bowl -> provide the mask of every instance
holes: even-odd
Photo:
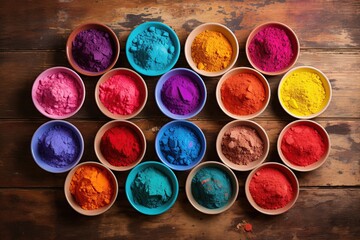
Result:
[[[104,24],[94,22],[90,23],[85,23],[78,26],[71,32],[67,40],[66,47],[66,54],[69,64],[79,73],[88,76],[99,76],[113,68],[117,61],[120,53],[120,45],[117,36],[112,29]],[[81,41],[82,45],[74,45],[74,41]],[[86,30],[87,35],[82,38],[79,38],[81,32],[82,33],[81,37]],[[97,43],[93,41],[97,39]],[[87,41],[85,40],[90,40],[91,42]]]
[[[270,142],[267,134],[264,128],[256,122],[249,120],[233,120],[225,125],[219,132],[216,141],[216,150],[219,157],[222,162],[229,167],[234,170],[239,171],[248,171],[253,169],[258,166],[264,162],[269,152]],[[254,131],[249,131],[249,129],[240,129],[233,132],[233,134],[238,133],[238,136],[228,137],[226,138],[226,142],[229,141],[228,145],[235,144],[231,148],[229,147],[223,150],[223,143],[225,144],[223,139],[225,135],[230,129],[234,129],[236,127],[244,127],[249,128]],[[247,157],[241,158],[235,155],[241,155],[240,154]],[[258,142],[261,140],[262,144]],[[234,155],[230,154],[233,153]]]
[[[263,74],[271,76],[279,75],[283,74],[293,67],[297,60],[300,54],[300,46],[299,41],[294,31],[288,26],[279,22],[266,22],[254,28],[248,36],[245,49],[247,58],[253,68],[254,68]]]
[[[192,206],[199,211],[203,213],[212,215],[221,213],[227,210],[233,205],[237,198],[239,190],[239,184],[236,176],[231,169],[222,163],[217,162],[213,161],[209,161],[201,163],[192,169],[187,178],[185,188],[187,197]],[[200,170],[205,171],[202,169],[214,169],[219,170],[224,173],[229,179],[232,192],[231,196],[227,199],[226,203],[218,203],[219,207],[210,208],[210,204],[215,204],[213,200],[208,196],[203,197],[208,200],[208,207],[201,204],[199,202],[201,196],[198,196],[199,198],[194,197],[193,189],[194,185],[192,183],[194,178]],[[204,181],[207,179],[204,179],[202,185],[210,181]],[[218,173],[213,170],[212,173]]]
[[[236,37],[232,31],[224,25],[217,23],[206,23],[201,25],[200,25],[191,31],[186,40],[185,45],[185,57],[187,62],[192,69],[200,75],[210,77],[214,77],[219,76],[223,74],[233,67],[237,60],[239,53],[239,45]],[[230,44],[232,48],[232,55],[227,66],[217,71],[207,71],[203,69],[199,69],[197,65],[192,56],[192,46],[194,41],[198,35],[206,31],[219,32],[226,38]]]
[[[281,164],[273,162],[268,162],[262,164],[256,168],[251,171],[246,180],[245,187],[245,192],[247,199],[253,208],[262,213],[268,215],[278,215],[286,212],[291,209],[294,205],[298,197],[299,193],[299,183],[295,174],[287,167]],[[264,195],[262,199],[263,202],[259,205],[255,200],[251,192],[250,187],[251,181],[255,176],[258,180],[253,180],[259,183],[253,186],[257,186],[257,190],[263,194],[268,194],[268,196]],[[258,176],[263,176],[264,179],[259,180]],[[276,186],[281,186],[284,188],[277,189],[276,190]],[[292,190],[291,193],[287,191],[290,187],[290,185]],[[269,207],[276,207],[276,209],[269,209]],[[283,202],[279,200],[284,200],[285,197],[287,200]],[[281,178],[281,182],[279,182],[279,177]],[[262,170],[265,169],[270,169],[271,173],[269,170]],[[278,181],[274,180],[276,177]],[[273,206],[267,206],[269,205],[275,205]],[[281,198],[278,196],[281,195]],[[263,172],[265,171],[269,173]],[[286,189],[284,186],[286,185]]]
[[[290,123],[286,126],[283,129],[280,133],[277,142],[277,150],[282,161],[290,168],[297,171],[304,172],[315,170],[324,164],[330,153],[331,145],[330,138],[326,130],[317,122],[309,120],[297,120]]]
[[[278,88],[278,98],[283,109],[291,116],[298,119],[312,119],[322,114],[330,104],[332,96],[332,90],[330,82],[326,75],[318,69],[310,66],[300,66],[292,69],[285,74],[280,81]],[[289,82],[293,84],[287,87],[286,86]],[[322,101],[319,100],[321,96]],[[298,94],[300,92],[303,94]]]
[[[191,122],[186,120],[173,120],[160,128],[155,139],[155,148],[157,156],[162,162],[173,170],[182,171],[186,171],[192,168],[201,162],[206,152],[206,141],[205,136],[201,129],[198,126]]]
[[[131,169],[141,162],[145,154],[146,150],[146,139],[144,134],[142,130],[135,124],[129,121],[125,120],[114,120],[105,124],[100,128],[96,134],[94,144],[95,153],[100,162],[110,169],[116,171],[127,171]],[[107,140],[103,139],[104,135],[110,130],[116,128],[120,128],[124,130],[113,132],[109,134]],[[138,148],[138,155],[134,154],[135,150],[134,143]],[[105,149],[106,153],[102,152],[102,143]],[[126,162],[123,165],[122,160]],[[118,157],[119,159],[115,158]]]
[[[158,76],[163,74],[172,69],[178,60],[180,53],[180,42],[178,37],[174,30],[166,24],[159,22],[150,21],[141,24],[132,30],[126,41],[126,56],[132,68],[141,74],[148,76]]]
[[[84,141],[81,132],[72,124],[63,120],[51,120],[41,125],[34,133],[31,140],[31,154],[36,164],[45,171],[53,173],[62,173],[70,170],[79,163],[84,151]]]
[[[64,187],[64,191],[66,199],[70,206],[77,212],[83,215],[88,216],[94,216],[102,214],[109,210],[114,203],[117,197],[118,193],[118,183],[116,178],[112,171],[103,165],[97,162],[87,161],[89,162],[84,162],[78,165],[69,172],[65,180]],[[110,203],[106,204],[100,204],[99,208],[93,209],[89,209],[88,205],[85,206],[87,197],[83,195],[82,202],[87,209],[82,208],[80,204],[77,201],[76,196],[73,195],[70,190],[71,184],[74,176],[76,176],[76,171],[81,168],[85,168],[89,171],[96,171],[96,176],[99,177],[99,176],[104,177],[113,189],[112,193],[108,197],[109,193],[102,193],[103,197]],[[82,176],[79,173],[82,185],[90,183],[91,188],[96,188],[93,183],[93,176],[90,177]],[[82,193],[86,192],[80,190],[77,192]],[[91,191],[88,190],[87,193],[90,194]],[[94,193],[90,196],[94,198]],[[104,178],[100,179],[104,182]],[[104,186],[98,186],[99,188]],[[95,192],[98,194],[100,192]]]
[[[49,68],[38,75],[32,86],[32,100],[35,107],[42,115],[51,119],[64,119],[74,116],[81,108],[85,99],[85,87],[83,81],[79,75],[71,69],[60,66]]]
[[[222,76],[218,82],[216,89],[216,99],[218,104],[223,112],[230,117],[234,119],[243,120],[250,119],[254,118],[258,116],[265,110],[269,103],[270,99],[271,92],[269,84],[266,78],[259,72],[253,69],[245,67],[239,67],[230,70]],[[264,92],[261,93],[261,95],[257,94],[257,95],[250,91],[249,92],[249,87],[243,87],[246,86],[259,86],[259,82],[253,79],[258,79],[262,84],[264,88]],[[246,78],[247,80],[252,82],[252,85],[244,85],[245,78],[241,78],[241,83],[235,76],[240,74],[252,74],[248,76],[253,76],[257,77]],[[232,78],[237,79],[237,84],[233,85],[237,88],[232,87],[225,88],[224,83],[229,84],[227,80]],[[245,97],[244,96],[250,93],[251,98]],[[259,100],[259,99],[263,98],[263,101]],[[230,109],[231,106],[235,109]],[[231,89],[238,89],[235,91]],[[240,93],[244,93],[241,96]],[[228,94],[228,96],[224,95]]]
[[[125,68],[115,68],[102,75],[98,81],[95,88],[95,98],[97,106],[103,114],[110,118],[118,120],[130,119],[136,116],[142,111],[146,104],[148,96],[148,91],[147,86],[143,78],[133,70]],[[113,78],[110,83],[109,78]],[[137,89],[138,93],[134,90]],[[103,94],[101,98],[100,94]]]
[[[177,68],[171,70],[160,77],[156,85],[155,92],[155,100],[160,110],[168,117],[174,119],[188,119],[197,115],[203,108],[206,102],[207,92],[205,84],[202,78],[195,72],[189,69],[183,68]]]
[[[150,161],[145,162],[141,163],[131,170],[127,177],[125,185],[125,189],[127,198],[130,203],[134,209],[143,214],[148,215],[158,215],[166,212],[173,206],[176,201],[178,195],[179,187],[178,181],[176,176],[172,170],[160,162]],[[145,193],[141,196],[145,198],[142,199],[143,203],[138,202],[135,196],[142,193],[133,192],[132,187],[133,182],[139,177],[139,172],[142,172],[142,176],[149,178],[147,182],[149,185],[142,186],[135,188],[139,190],[143,189]],[[163,203],[160,201],[163,199],[159,199],[159,194],[166,190],[171,192],[171,196],[167,196],[168,199]],[[170,187],[165,184],[167,180],[172,190],[166,187]],[[145,197],[153,197],[152,200],[154,201],[150,201]],[[140,187],[146,187],[146,186],[150,188],[146,190]],[[153,195],[146,196],[146,194],[150,194],[153,193]],[[160,182],[156,182],[157,178]],[[166,197],[166,195],[162,196],[161,197]],[[164,181],[164,178],[168,179]]]

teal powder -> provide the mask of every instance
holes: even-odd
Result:
[[[150,27],[139,34],[132,40],[132,44],[130,48],[130,52],[133,55],[135,63],[146,70],[162,70],[168,66],[173,58],[174,57],[175,49],[174,45],[167,31],[163,30],[154,27]]]
[[[136,177],[131,186],[132,193],[135,201],[139,204],[149,208],[156,208],[163,205],[171,198],[172,194],[172,190],[171,183],[167,176],[160,171],[152,167],[148,167],[139,172]]]
[[[220,208],[227,204],[229,200],[232,195],[232,185],[227,173],[217,168],[211,167],[206,167],[199,170],[194,177],[191,184],[192,193],[196,201],[201,205],[207,208],[212,209]]]

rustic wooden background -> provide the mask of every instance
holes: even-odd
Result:
[[[99,238],[130,239],[156,238],[163,239],[356,239],[360,236],[360,121],[360,26],[360,2],[347,0],[263,1],[149,1],[61,0],[55,1],[5,0],[0,2],[0,67],[1,71],[0,94],[0,239],[95,239]],[[272,20],[286,23],[297,33],[301,46],[301,53],[297,65],[309,65],[319,68],[330,78],[333,91],[332,101],[326,112],[314,120],[324,126],[330,135],[332,147],[328,160],[321,168],[309,173],[296,173],[301,186],[299,199],[291,211],[278,216],[267,216],[257,212],[250,206],[245,197],[244,184],[248,173],[236,172],[240,185],[239,197],[231,209],[220,215],[208,216],[196,211],[187,200],[184,189],[187,172],[176,172],[181,187],[178,199],[173,208],[159,216],[144,216],[134,210],[127,201],[124,190],[124,183],[128,172],[116,173],[121,188],[116,203],[107,213],[95,217],[85,217],[75,212],[66,201],[63,190],[66,174],[50,174],[39,168],[34,162],[30,153],[30,142],[32,135],[41,124],[49,120],[38,113],[31,101],[31,88],[34,80],[44,69],[55,66],[70,66],[66,59],[65,44],[69,33],[80,23],[97,21],[106,24],[114,30],[119,38],[122,51],[116,67],[130,67],[124,53],[126,39],[131,30],[144,21],[161,21],[171,26],[177,33],[183,46],[190,31],[201,23],[210,22],[222,23],[231,29],[237,37],[240,45],[239,59],[236,66],[249,66],[244,50],[245,42],[249,33],[256,25]],[[76,125],[84,135],[85,149],[82,161],[97,161],[93,147],[93,140],[98,129],[109,120],[95,107],[94,90],[98,77],[84,77],[86,88],[86,98],[83,108],[73,117],[67,120]],[[205,132],[208,146],[204,161],[209,160],[219,161],[215,149],[215,141],[218,131],[228,122],[232,120],[221,111],[215,100],[215,89],[218,78],[204,78],[208,92],[208,100],[202,112],[192,120]],[[263,126],[269,134],[271,145],[268,161],[280,162],[276,149],[277,136],[285,125],[294,120],[281,109],[276,92],[280,76],[268,78],[272,91],[271,101],[266,111],[254,120]],[[142,113],[132,120],[145,132],[148,145],[145,159],[156,159],[154,148],[154,139],[159,128],[170,120],[163,115],[155,104],[154,93],[157,77],[145,77],[149,91],[148,101]],[[247,232],[236,226],[244,221],[253,225],[253,232]],[[182,50],[177,67],[188,67]]]

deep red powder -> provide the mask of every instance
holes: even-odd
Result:
[[[120,127],[115,127],[107,130],[104,134],[101,140],[100,147],[102,153],[106,159],[111,165],[116,166],[127,166],[137,161],[140,156],[141,152],[141,143],[139,138],[137,134],[131,129],[123,126],[118,126]]]

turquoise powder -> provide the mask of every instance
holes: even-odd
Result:
[[[207,208],[212,209],[220,208],[226,205],[230,199],[232,195],[232,187],[231,182],[227,173],[217,168],[211,167],[206,167],[199,170],[196,174],[192,180],[191,187],[192,193],[196,201],[201,205]]]

